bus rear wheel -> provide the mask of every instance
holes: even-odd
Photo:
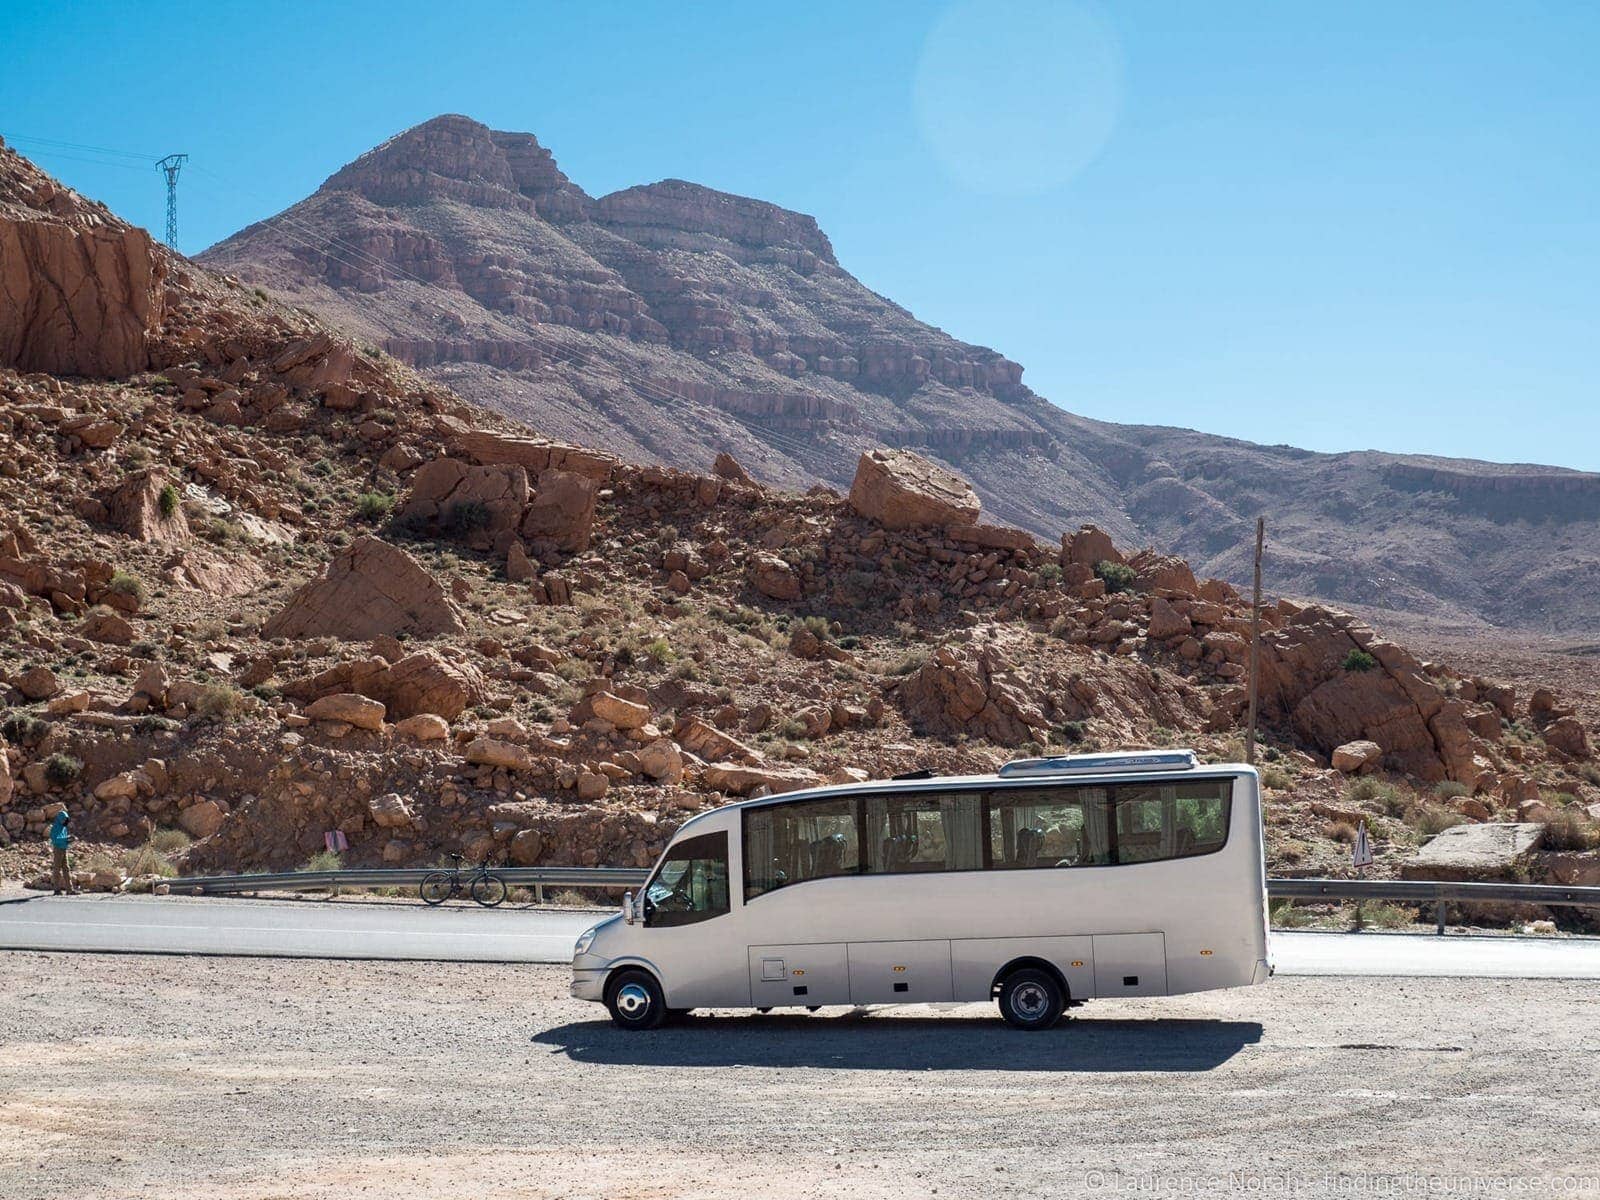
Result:
[[[1036,968],[1022,968],[1008,975],[1001,986],[998,1002],[1003,1018],[1014,1028],[1031,1031],[1048,1029],[1057,1023],[1065,1008],[1066,996],[1061,984],[1050,972]]]
[[[621,972],[611,980],[605,994],[605,1002],[612,1020],[618,1027],[630,1030],[649,1030],[659,1027],[668,1015],[663,993],[659,984],[650,972],[639,969],[628,969]]]

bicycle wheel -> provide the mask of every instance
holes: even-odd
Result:
[[[424,902],[432,906],[437,906],[452,896],[456,890],[450,872],[436,871],[426,876],[420,886],[420,894]]]
[[[500,877],[485,873],[473,882],[471,888],[472,898],[483,907],[494,908],[504,901],[507,895],[507,886]]]

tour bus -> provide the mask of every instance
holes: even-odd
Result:
[[[640,1031],[690,1009],[852,1006],[997,1000],[1006,1022],[1029,1031],[1051,1027],[1066,1008],[1093,998],[1158,996],[1263,983],[1269,976],[1263,840],[1258,775],[1246,765],[1202,765],[1191,750],[1035,758],[1013,761],[989,776],[935,777],[928,771],[887,781],[824,787],[731,804],[686,821],[665,849],[638,898],[625,896],[621,912],[584,933],[574,947],[572,996],[605,1004],[617,1026]]]

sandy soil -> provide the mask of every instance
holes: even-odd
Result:
[[[650,1036],[614,1032],[597,1008],[568,1000],[564,968],[10,954],[0,965],[0,1195],[10,1200],[77,1200],[148,1195],[188,1200],[493,1195],[522,1198],[1012,1196],[1225,1191],[1230,1184],[1301,1196],[1400,1187],[1423,1176],[1591,1177],[1589,1195],[1600,1195],[1600,1111],[1593,1102],[1600,1051],[1600,1011],[1592,984],[1535,981],[1285,980],[1242,992],[1092,1005],[1050,1035],[1014,1034],[980,1007],[788,1016],[698,1016]]]

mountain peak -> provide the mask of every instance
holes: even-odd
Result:
[[[381,205],[413,205],[450,197],[478,207],[510,207],[533,211],[547,220],[576,220],[586,215],[592,200],[562,173],[551,154],[531,133],[496,131],[462,114],[442,114],[401,132],[341,168],[323,184],[319,192],[354,191]]]

